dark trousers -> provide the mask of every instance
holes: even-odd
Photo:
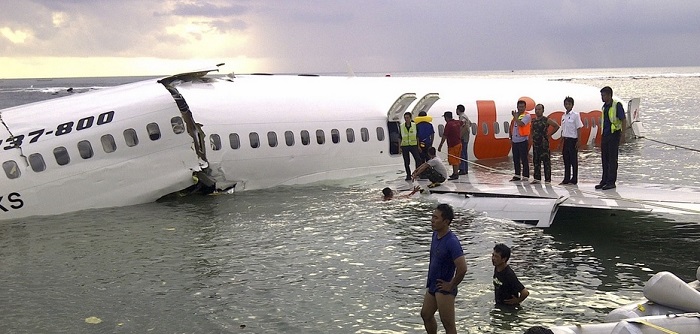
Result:
[[[528,141],[525,141],[517,143],[512,143],[512,148],[514,167],[516,176],[521,176],[521,165],[522,167],[522,176],[525,178],[529,178],[529,171],[528,148]]]
[[[429,167],[428,169],[424,171],[421,175],[422,178],[427,178],[430,182],[435,183],[441,183],[445,181],[446,179],[443,175],[436,171],[433,167]]]
[[[468,142],[462,141],[461,159],[459,167],[459,170],[463,172],[468,172],[468,161],[467,163],[468,157]]]
[[[422,144],[422,148],[423,149],[419,148],[420,157],[420,161],[418,165],[419,166],[423,163],[427,162],[430,158],[429,158],[427,153],[428,149],[432,146],[432,143],[430,142],[423,142]],[[421,143],[418,144],[421,145]]]
[[[548,148],[533,146],[533,154],[534,176],[534,180],[541,180],[541,164],[545,165],[544,166],[545,182],[551,182],[551,165],[550,152]]]
[[[612,185],[616,184],[618,164],[618,151],[621,131],[617,131],[613,133],[602,137],[601,148],[602,172],[602,178],[600,184],[605,185],[605,184]]]
[[[562,153],[565,168],[564,175],[564,182],[577,183],[578,167],[578,158],[576,144],[578,140],[577,138],[572,138],[564,137]]]
[[[419,150],[417,145],[410,146],[401,146],[402,156],[403,154],[404,165],[407,176],[407,178],[411,178],[410,159],[410,155],[412,155],[414,159],[415,163],[415,168],[417,169],[421,160]]]

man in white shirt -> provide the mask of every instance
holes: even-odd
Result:
[[[564,100],[564,105],[566,112],[562,117],[561,124],[563,143],[562,155],[565,167],[565,171],[564,180],[559,184],[577,184],[578,168],[578,160],[577,153],[579,144],[580,130],[583,126],[579,113],[572,111],[574,104],[574,98],[567,96]]]

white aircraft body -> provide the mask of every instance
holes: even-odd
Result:
[[[581,113],[584,123],[581,141],[584,145],[599,142],[600,109],[602,104],[598,87],[538,79],[431,78],[423,77],[337,77],[274,75],[207,76],[208,70],[181,74],[157,80],[149,80],[6,109],[0,112],[0,162],[4,171],[0,176],[0,221],[36,215],[50,215],[87,209],[130,205],[149,202],[177,191],[249,190],[359,176],[403,169],[403,163],[394,134],[407,111],[416,116],[422,110],[432,116],[436,132],[434,147],[438,145],[444,125],[443,112],[455,110],[456,105],[463,104],[473,124],[469,152],[471,160],[506,156],[511,153],[508,135],[511,113],[519,99],[526,99],[530,110],[537,103],[545,104],[545,113],[557,121],[562,117],[564,96],[575,97],[575,110]],[[627,120],[634,130],[640,129],[637,98]],[[558,131],[552,140],[560,140]]]

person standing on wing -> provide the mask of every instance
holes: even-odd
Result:
[[[583,124],[579,113],[572,110],[574,105],[574,99],[568,95],[564,100],[564,106],[566,111],[561,120],[561,125],[563,142],[562,155],[565,167],[564,180],[559,184],[577,184],[578,180],[578,149],[581,129]]]
[[[409,111],[404,114],[405,123],[400,126],[401,142],[401,150],[404,162],[405,172],[406,170],[406,176],[405,180],[411,180],[410,155],[412,155],[415,163],[415,168],[417,168],[421,161],[418,147],[417,132],[417,128],[412,119],[412,115]]]
[[[616,184],[618,165],[619,144],[624,143],[626,124],[625,113],[622,105],[619,101],[613,100],[613,90],[608,85],[600,90],[602,100],[604,103],[602,109],[602,129],[601,151],[602,177],[600,183],[594,188],[605,190],[616,188]]]
[[[526,182],[529,177],[529,167],[528,152],[529,150],[528,141],[530,133],[531,121],[531,116],[526,110],[526,102],[520,99],[517,103],[517,110],[512,112],[513,116],[510,128],[513,130],[509,132],[509,137],[511,141],[515,176],[510,181],[521,181],[521,166],[522,168],[522,177]]]
[[[450,180],[455,180],[459,178],[459,167],[462,148],[461,135],[461,122],[457,120],[453,119],[452,112],[447,111],[442,115],[445,119],[446,123],[441,141],[438,147],[438,151],[441,151],[443,145],[447,140],[448,152],[448,163],[452,166],[453,172],[448,178]]]
[[[535,107],[536,119],[531,122],[532,126],[533,158],[534,174],[532,183],[535,184],[541,182],[542,177],[541,172],[541,165],[544,165],[544,180],[546,184],[551,184],[551,153],[549,147],[549,140],[554,133],[559,130],[560,125],[544,115],[544,106],[538,103]],[[548,130],[552,127],[553,131]]]
[[[456,109],[456,111],[459,120],[462,124],[461,131],[461,144],[462,142],[461,156],[459,168],[459,175],[464,175],[468,174],[468,148],[471,125],[470,119],[466,116],[465,109],[463,105],[459,104]]]

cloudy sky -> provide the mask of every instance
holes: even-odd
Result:
[[[431,0],[121,0],[3,0],[0,6],[0,78],[138,75],[162,75],[204,68],[225,61],[224,71],[285,73],[370,72],[404,72],[678,66],[700,66],[700,0],[628,0],[535,0],[527,1]]]

